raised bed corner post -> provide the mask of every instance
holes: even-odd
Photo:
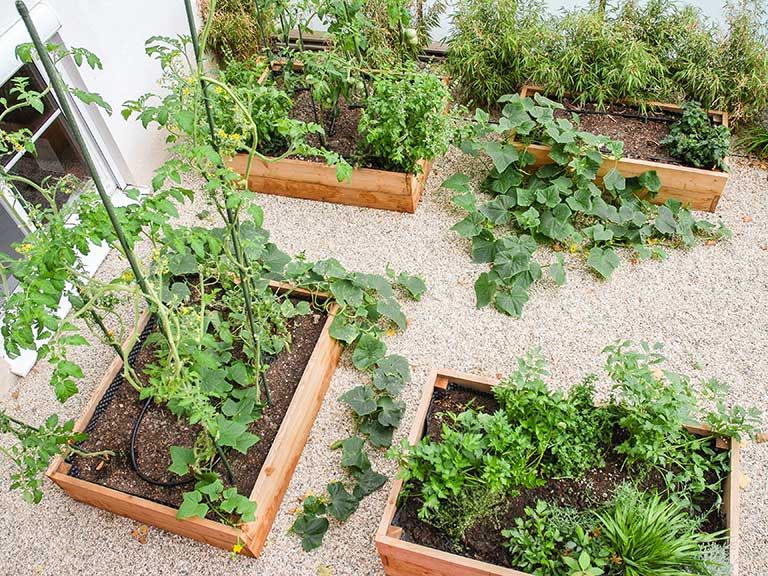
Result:
[[[253,315],[253,305],[249,285],[251,275],[246,275],[245,270],[250,268],[248,259],[241,247],[236,214],[225,200],[226,218],[238,266],[238,273],[245,303],[246,315],[254,344],[256,358],[261,371],[261,349],[256,330]],[[211,144],[221,160],[220,149],[216,135],[214,118],[208,97],[208,89],[207,84],[201,73],[202,68],[203,56],[198,37],[193,8],[190,0],[184,0],[189,30],[193,47],[195,58],[211,140]],[[267,404],[271,404],[271,395],[268,383],[263,378],[263,387]],[[209,19],[215,11],[216,1],[212,0],[209,7]],[[257,386],[261,377],[261,373],[257,377]]]

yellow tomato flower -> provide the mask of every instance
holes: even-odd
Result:
[[[237,542],[233,547],[232,551],[236,554],[240,554],[244,548],[244,547],[241,543]]]

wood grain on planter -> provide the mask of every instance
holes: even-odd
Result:
[[[653,203],[662,204],[670,198],[678,200],[691,209],[714,212],[730,176],[728,172],[695,168],[661,162],[627,158],[617,161],[607,158],[598,173],[599,178],[615,167],[626,177],[633,177],[650,170],[656,170],[661,182],[661,189],[655,197],[648,199]],[[531,144],[526,148],[536,159],[534,168],[553,162],[549,157],[550,146]],[[678,114],[682,113],[682,108],[675,105],[649,101],[649,106]],[[716,122],[728,127],[728,114],[722,111],[709,111],[710,118]],[[521,97],[530,97],[543,91],[540,87],[525,85],[521,91]],[[520,150],[527,147],[521,143],[514,143]]]
[[[523,572],[468,558],[402,540],[402,529],[392,524],[398,507],[398,499],[404,483],[398,478],[393,483],[380,524],[375,536],[376,545],[386,576],[531,576]],[[423,437],[434,389],[446,389],[451,382],[481,392],[490,392],[498,380],[441,369],[431,371],[427,379],[408,440],[411,445],[417,444]],[[728,440],[730,448],[730,473],[725,482],[723,506],[726,528],[728,529],[731,576],[738,576],[739,518],[740,494],[739,482],[740,476],[740,446],[737,440]],[[696,434],[708,434],[708,428],[700,424],[687,426],[688,430]]]
[[[331,338],[328,331],[337,310],[336,304],[332,304],[320,335],[251,493],[249,498],[256,503],[255,519],[236,528],[212,520],[195,518],[180,520],[176,518],[177,509],[80,479],[69,475],[71,466],[59,456],[53,460],[46,475],[74,499],[122,516],[228,550],[238,543],[244,545],[243,552],[257,557],[261,552],[321,405],[342,350],[341,344]],[[122,367],[121,358],[115,358],[76,423],[75,431],[83,431],[91,420],[99,402]],[[306,297],[313,296],[328,297],[279,283],[272,283],[273,289]],[[150,318],[145,313],[137,327],[139,335]]]
[[[414,213],[424,189],[432,162],[420,160],[421,173],[417,175],[366,168],[356,168],[352,170],[351,180],[342,182],[337,180],[335,167],[317,162],[288,158],[273,163],[254,158],[248,177],[248,189],[255,192],[371,208]],[[245,178],[248,154],[237,154],[229,163],[230,167]]]

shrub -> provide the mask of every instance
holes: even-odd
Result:
[[[727,110],[735,121],[754,120],[768,105],[768,39],[765,0],[733,0],[726,8],[727,29],[722,30],[695,8],[678,4],[671,0],[621,0],[612,7],[580,9],[548,18],[540,1],[523,4],[513,0],[471,0],[461,4],[454,18],[455,33],[450,39],[449,70],[460,83],[464,98],[489,106],[505,93],[517,92],[521,84],[531,81],[545,85],[549,92],[559,95],[571,93],[581,101],[603,105],[623,99],[639,102],[655,99],[674,101],[698,100],[704,107]]]
[[[257,54],[263,48],[259,25],[264,26],[268,19],[257,20],[254,9],[253,3],[247,0],[217,0],[214,13],[211,21],[211,29],[209,35],[209,45],[221,62],[231,59],[244,60]],[[209,8],[209,0],[201,2],[201,11],[203,20],[207,20]],[[273,33],[270,29],[264,32],[268,36]]]
[[[739,142],[748,153],[754,154],[761,158],[768,158],[768,127],[757,125],[748,129],[741,136]]]
[[[696,103],[689,102],[683,105],[683,111],[682,118],[671,126],[669,135],[659,142],[667,147],[672,155],[686,164],[698,168],[728,170],[725,159],[730,149],[730,130],[726,126],[714,124],[707,113]]]
[[[381,160],[386,168],[404,172],[417,172],[419,159],[430,160],[446,152],[452,137],[451,120],[444,109],[449,96],[448,90],[439,77],[424,72],[399,76],[380,76],[374,80],[373,91],[361,116],[359,128],[363,153],[369,157]]]
[[[527,2],[516,0],[470,0],[461,3],[453,17],[453,33],[449,40],[448,71],[458,82],[465,98],[481,106],[492,106],[502,95],[516,91],[533,77],[535,72],[548,61],[545,50],[552,32],[543,15],[545,11],[543,0],[534,0]]]
[[[567,14],[557,22],[555,30],[559,38],[549,48],[549,61],[534,73],[534,79],[545,86],[547,92],[561,97],[571,93],[579,104],[593,103],[599,107],[621,100],[641,102],[658,96],[663,93],[668,83],[663,65],[652,47],[633,37],[628,26],[619,21],[607,20],[603,14],[589,10],[578,10]]]
[[[738,0],[727,4],[726,13],[728,28],[724,34],[712,33],[701,36],[693,34],[677,48],[679,53],[672,63],[670,73],[686,99],[700,102],[704,107],[727,110],[736,121],[753,119],[768,107],[768,39],[765,0]]]

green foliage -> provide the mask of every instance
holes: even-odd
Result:
[[[641,101],[661,97],[668,84],[664,68],[653,47],[632,37],[624,23],[607,19],[604,14],[589,8],[566,13],[555,25],[556,40],[550,45],[546,66],[541,65],[533,74],[534,81],[544,86],[547,92],[561,97],[566,94],[572,94],[578,104],[592,103],[600,107],[622,100]]]
[[[245,60],[254,56],[264,49],[262,38],[271,39],[275,32],[273,16],[277,3],[273,0],[257,0],[253,1],[233,0],[215,0],[214,11],[210,20],[211,24],[208,41],[210,47],[222,62],[233,59],[238,60]],[[203,20],[207,21],[209,17],[210,1],[201,3],[201,12]],[[257,17],[254,4],[258,4],[262,14],[262,19]]]
[[[702,546],[713,542],[723,537],[722,533],[711,534],[700,532],[685,510],[655,494],[646,494],[638,491],[628,497],[617,499],[609,510],[598,513],[603,538],[619,559],[616,568],[619,574],[630,576],[682,576],[692,573],[708,573],[701,555]]]
[[[660,345],[621,343],[607,347],[605,371],[614,385],[611,401],[595,406],[593,383],[596,376],[590,376],[567,393],[548,391],[543,381],[547,369],[541,357],[532,353],[521,359],[517,370],[493,389],[500,408],[492,414],[478,412],[469,406],[459,414],[445,414],[439,438],[425,436],[413,447],[405,441],[389,453],[400,460],[400,477],[405,480],[402,497],[417,499],[420,519],[438,528],[459,546],[465,532],[481,518],[496,519],[505,499],[563,477],[580,478],[586,471],[600,469],[609,453],[619,457],[641,486],[651,471],[666,484],[662,496],[639,494],[634,485],[618,485],[613,492],[613,501],[599,509],[587,501],[583,509],[564,508],[542,501],[515,520],[515,526],[503,531],[513,566],[537,575],[596,576],[603,573],[646,574],[632,563],[653,566],[666,561],[675,571],[704,564],[703,544],[719,539],[720,535],[699,535],[698,524],[711,513],[710,502],[718,506],[723,482],[729,472],[728,452],[715,447],[716,438],[754,435],[758,420],[757,411],[725,407],[725,389],[712,380],[703,385],[701,399],[687,377],[664,370]],[[683,428],[697,416],[717,425],[708,436],[699,437]],[[653,532],[664,528],[665,546],[652,551]],[[637,519],[644,525],[636,534],[622,530]],[[653,511],[643,521],[644,510]]]
[[[526,82],[542,83],[550,94],[569,94],[579,102],[606,105],[623,99],[642,105],[649,100],[700,102],[704,107],[730,111],[733,120],[755,120],[768,106],[768,52],[765,2],[761,0],[735,0],[726,4],[726,26],[724,30],[692,6],[665,0],[627,0],[572,10],[558,15],[548,15],[540,3],[522,4],[515,0],[492,2],[478,1],[462,2],[453,18],[456,32],[451,39],[449,67],[459,82],[467,99],[483,105],[492,105],[503,94],[516,91]]]
[[[420,171],[418,164],[420,159],[431,160],[445,153],[452,138],[451,119],[443,112],[449,96],[447,88],[437,76],[419,73],[395,77],[384,76],[374,79],[373,93],[368,99],[360,119],[359,130],[364,143],[364,150],[369,157],[381,159],[387,168],[402,172],[416,173]]]
[[[39,503],[42,498],[43,474],[51,458],[60,454],[66,456],[73,453],[73,445],[86,437],[82,434],[74,432],[74,419],[61,424],[57,415],[50,415],[40,427],[34,427],[18,421],[0,411],[0,434],[12,434],[17,442],[7,448],[0,447],[0,451],[14,464],[16,470],[11,473],[11,489],[20,489],[25,500],[31,503]]]
[[[443,425],[439,442],[426,437],[413,448],[404,443],[391,453],[400,459],[403,479],[418,483],[422,518],[429,518],[448,500],[460,500],[467,491],[480,490],[497,495],[522,487],[530,488],[540,484],[542,478],[553,476],[578,476],[590,468],[602,465],[605,446],[610,434],[610,419],[608,414],[595,410],[592,397],[594,390],[591,380],[575,386],[568,396],[548,390],[542,379],[546,372],[544,361],[539,355],[531,354],[520,360],[518,369],[493,389],[500,409],[491,415],[469,409],[453,417]]]
[[[29,208],[39,227],[19,246],[20,259],[2,255],[3,276],[9,272],[20,281],[20,289],[7,299],[2,333],[10,354],[34,349],[43,340],[39,356],[55,365],[51,384],[62,402],[75,393],[84,371],[66,356],[69,347],[88,345],[83,326],[122,357],[126,382],[137,390],[140,399],[151,399],[200,431],[191,447],[172,446],[170,472],[195,479],[178,512],[179,518],[210,516],[233,526],[253,518],[254,505],[218,472],[219,459],[227,466],[229,451],[245,453],[260,439],[250,429],[271,401],[265,378],[269,358],[289,348],[291,319],[339,305],[331,333],[350,346],[357,364],[368,373],[376,402],[370,422],[360,420],[360,435],[344,445],[343,462],[356,482],[350,493],[337,483],[329,485],[333,515],[343,520],[355,510],[353,504],[382,485],[387,478],[373,471],[362,448],[366,436],[374,445],[387,445],[405,407],[394,398],[411,376],[405,358],[384,355],[383,335],[406,326],[399,296],[420,297],[426,287],[419,277],[387,270],[387,276],[349,272],[334,260],[308,262],[302,255],[292,258],[270,242],[262,211],[237,174],[228,168],[223,155],[243,146],[253,160],[260,144],[275,147],[282,138],[291,152],[314,153],[304,140],[313,127],[267,115],[291,105],[284,94],[255,82],[261,68],[253,62],[230,66],[219,76],[211,76],[187,59],[188,38],[150,38],[146,52],[161,63],[169,92],[162,97],[149,94],[125,104],[124,117],[136,115],[146,128],[153,123],[168,131],[169,158],[155,173],[150,194],[128,189],[129,204],[115,210],[117,223],[111,223],[96,195],[84,190],[78,201],[59,208],[56,198],[72,181],[39,184],[23,181],[37,189],[50,206]],[[21,468],[13,480],[32,500],[40,499],[40,473],[53,453],[87,456],[74,445],[85,438],[53,417],[38,429],[2,415],[0,432],[14,434],[19,442],[5,451]],[[131,270],[104,281],[88,278],[79,258],[101,243],[136,261]],[[144,378],[138,379],[126,355],[136,341],[138,312],[143,305],[157,319],[158,329],[146,340],[155,357],[143,367]],[[181,225],[177,205],[198,199],[219,216],[221,227]],[[332,296],[309,301],[285,291],[272,291],[273,279]],[[25,105],[37,110],[46,93],[33,93],[20,81],[16,97]],[[31,133],[0,138],[3,146],[29,150]],[[97,67],[99,61],[85,51],[70,51],[73,59]],[[70,317],[62,321],[56,314],[63,297],[74,305]],[[139,242],[149,244],[149,256],[139,261],[133,253]],[[186,178],[203,181],[199,195],[181,184]],[[220,124],[218,132],[208,126],[205,104],[212,103],[214,125]],[[2,173],[4,183],[18,182],[18,177]],[[126,315],[123,306],[132,307],[137,313]],[[227,106],[236,112],[228,116],[222,110]],[[243,130],[235,143],[232,131]],[[336,156],[339,165],[350,166]]]
[[[697,399],[700,395],[711,406],[703,413],[703,421],[713,425],[712,435],[738,438],[749,435],[754,435],[760,416],[758,411],[737,406],[727,409],[725,399],[727,388],[713,379],[704,383],[701,389],[696,389],[687,376],[664,370],[660,367],[664,360],[660,345],[650,346],[644,343],[637,350],[628,342],[622,342],[605,348],[607,358],[605,368],[614,383],[614,394],[612,402],[619,426],[628,433],[627,438],[615,447],[616,452],[625,456],[629,464],[637,464],[646,469],[655,469],[661,473],[671,498],[681,504],[697,506],[697,502],[703,493],[710,492],[718,502],[721,496],[721,485],[729,466],[728,453],[714,449],[711,437],[699,437],[684,429],[684,425],[694,421],[702,411]]]
[[[730,149],[730,130],[725,126],[713,123],[709,116],[698,104],[689,102],[683,105],[683,113],[681,119],[673,124],[670,129],[669,135],[659,143],[667,147],[672,155],[682,161],[687,165],[699,168],[729,170],[724,160]]]
[[[549,391],[543,379],[547,374],[544,358],[537,354],[530,354],[518,360],[518,369],[494,388],[494,394],[508,421],[516,423],[517,431],[523,431],[530,438],[540,475],[547,477],[578,477],[590,468],[603,466],[604,462],[603,454],[610,437],[611,420],[607,412],[594,410],[594,391],[593,378],[589,378],[571,388],[567,396],[560,391]]]
[[[326,495],[308,495],[304,500],[300,511],[290,530],[301,537],[303,551],[309,551],[322,545],[322,540],[330,525],[328,519],[332,517],[341,522],[346,521],[357,508],[361,500],[382,487],[386,481],[386,477],[372,470],[370,461],[363,449],[364,443],[358,436],[334,443],[333,448],[342,450],[341,464],[347,475],[353,482],[351,488],[347,488],[343,482],[335,481],[328,484]]]
[[[398,61],[412,59],[419,55],[430,42],[430,31],[440,25],[440,15],[446,10],[446,2],[442,0],[434,2],[425,2],[421,0],[374,0],[365,2],[364,10],[372,24],[367,37],[368,52],[376,55],[379,60],[370,63],[378,67],[394,64]]]
[[[768,158],[768,127],[760,125],[755,125],[740,135],[739,144],[749,153],[753,154],[762,159]]]
[[[546,20],[544,3],[539,0],[531,2],[521,2],[517,0],[503,0],[495,2],[484,0],[471,0],[459,3],[453,18],[452,34],[449,39],[448,70],[456,80],[465,99],[479,106],[493,106],[502,95],[518,91],[522,85],[530,81],[543,62],[548,62],[546,47],[553,32]]]
[[[653,170],[627,179],[614,167],[598,180],[598,169],[621,158],[624,143],[578,130],[569,120],[555,117],[554,112],[561,106],[537,94],[534,99],[511,95],[502,97],[503,109],[498,123],[490,123],[488,113],[477,111],[473,136],[462,144],[463,150],[486,160],[488,171],[480,186],[481,191],[491,196],[491,200],[483,201],[474,193],[468,176],[456,173],[442,185],[456,192],[452,202],[469,214],[452,228],[460,236],[470,239],[472,261],[491,265],[491,270],[480,275],[475,286],[478,307],[494,304],[499,311],[517,317],[521,315],[531,286],[544,278],[544,269],[557,285],[565,282],[564,257],[559,254],[547,264],[541,264],[534,258],[540,244],[582,255],[588,267],[601,278],[608,279],[620,264],[617,248],[631,248],[641,258],[665,256],[662,246],[694,246],[698,236],[719,237],[728,232],[704,220],[697,220],[677,201],[669,200],[662,206],[653,205],[643,197],[655,194],[660,188],[659,178]],[[549,163],[534,170],[535,156],[525,148],[532,143],[550,146]],[[520,145],[511,142],[515,137]]]
[[[595,538],[579,524],[571,522],[562,522],[563,514],[570,515],[572,511],[548,505],[545,501],[538,500],[535,509],[526,506],[524,516],[515,519],[515,528],[502,530],[502,535],[506,538],[510,559],[514,566],[536,576],[599,576],[603,574],[610,553],[599,538]],[[594,519],[582,519],[582,523],[587,520],[594,524]]]

